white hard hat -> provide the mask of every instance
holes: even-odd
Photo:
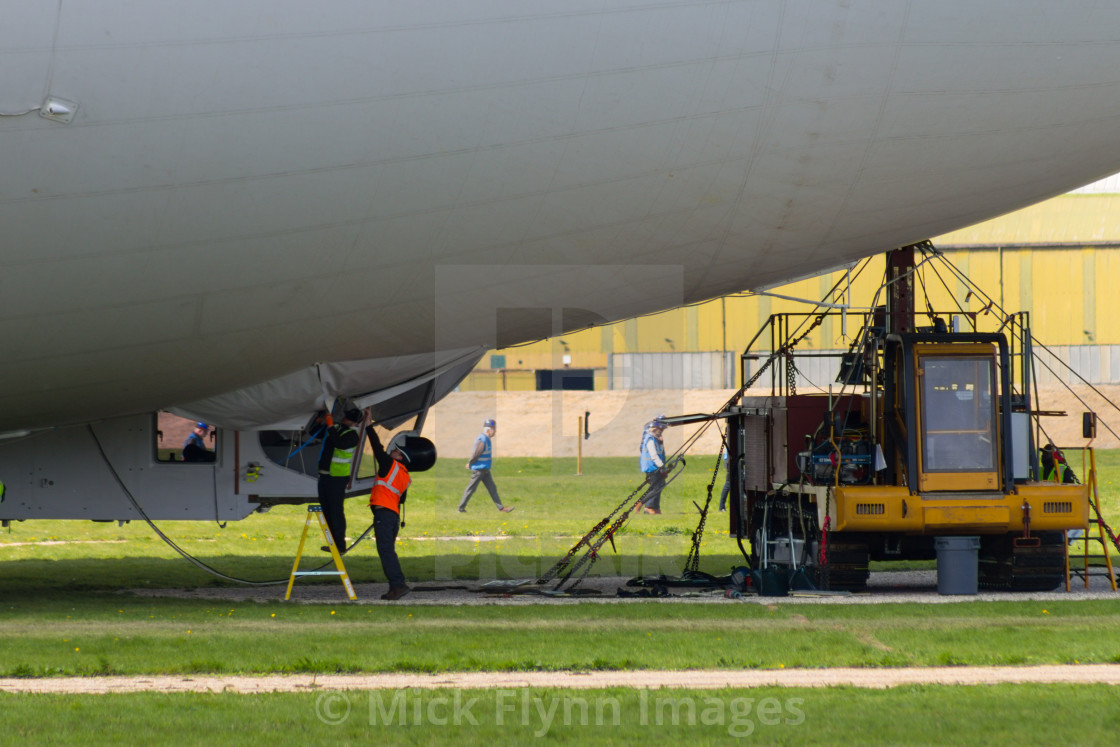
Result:
[[[395,435],[391,441],[387,450],[390,454],[395,450],[399,450],[407,461],[411,461],[411,458],[406,447],[407,439],[416,436],[415,431],[405,431]]]

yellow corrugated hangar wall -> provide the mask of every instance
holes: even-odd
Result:
[[[1034,336],[1094,383],[1120,382],[1120,317],[1111,306],[1120,284],[1120,194],[1069,194],[932,240],[948,259],[1008,312],[1029,311]],[[535,390],[535,370],[568,368],[593,370],[595,390],[630,388],[729,388],[738,386],[737,358],[772,313],[809,313],[809,305],[771,296],[747,295],[724,298],[489,353],[461,386],[461,390]],[[980,310],[986,304],[944,269],[923,271],[925,289],[937,311]],[[844,331],[839,320],[829,319],[805,339],[799,350],[847,348],[856,323]],[[846,278],[844,273],[835,273],[771,289],[772,294],[815,300]],[[853,305],[867,305],[883,280],[884,260],[878,256],[851,282]],[[769,350],[769,337],[752,346],[757,350]],[[919,289],[919,307],[925,302]]]

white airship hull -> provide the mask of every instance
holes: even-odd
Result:
[[[244,428],[303,418],[324,387],[317,379],[286,408],[267,401],[271,384],[342,362],[380,372],[329,395],[367,396],[405,384],[426,385],[452,359],[466,362],[486,349],[776,282],[971,224],[1120,170],[1120,7],[1098,3],[989,0],[907,4],[893,0],[501,0],[429,3],[395,0],[134,2],[81,0],[54,3],[5,1],[0,33],[0,350],[0,430],[35,429],[171,408]]]

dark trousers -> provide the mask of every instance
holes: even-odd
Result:
[[[334,541],[341,553],[346,547],[346,519],[344,511],[344,500],[346,487],[349,481],[349,476],[334,477],[320,474],[318,481],[318,495],[323,514]]]
[[[726,509],[726,503],[730,490],[730,473],[728,469],[722,489],[720,499],[719,508],[721,511]]]
[[[646,480],[649,485],[649,487],[642,502],[645,507],[655,510],[660,510],[660,503],[661,493],[665,485],[665,474],[659,469],[646,474]]]
[[[503,506],[498,494],[497,489],[489,469],[480,469],[476,470],[472,470],[471,478],[462,496],[459,506],[460,511],[465,509],[470,499],[476,490],[480,482],[485,485],[493,501],[497,508],[501,509]]]
[[[405,586],[405,578],[395,548],[395,543],[400,525],[400,515],[388,508],[380,507],[372,507],[374,531],[377,550],[383,571],[388,581],[390,588],[397,588]]]

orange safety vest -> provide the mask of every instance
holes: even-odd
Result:
[[[401,463],[394,460],[393,466],[386,477],[376,479],[370,495],[370,505],[387,508],[400,514],[399,508],[401,497],[408,488],[411,482],[411,478],[407,470]]]

